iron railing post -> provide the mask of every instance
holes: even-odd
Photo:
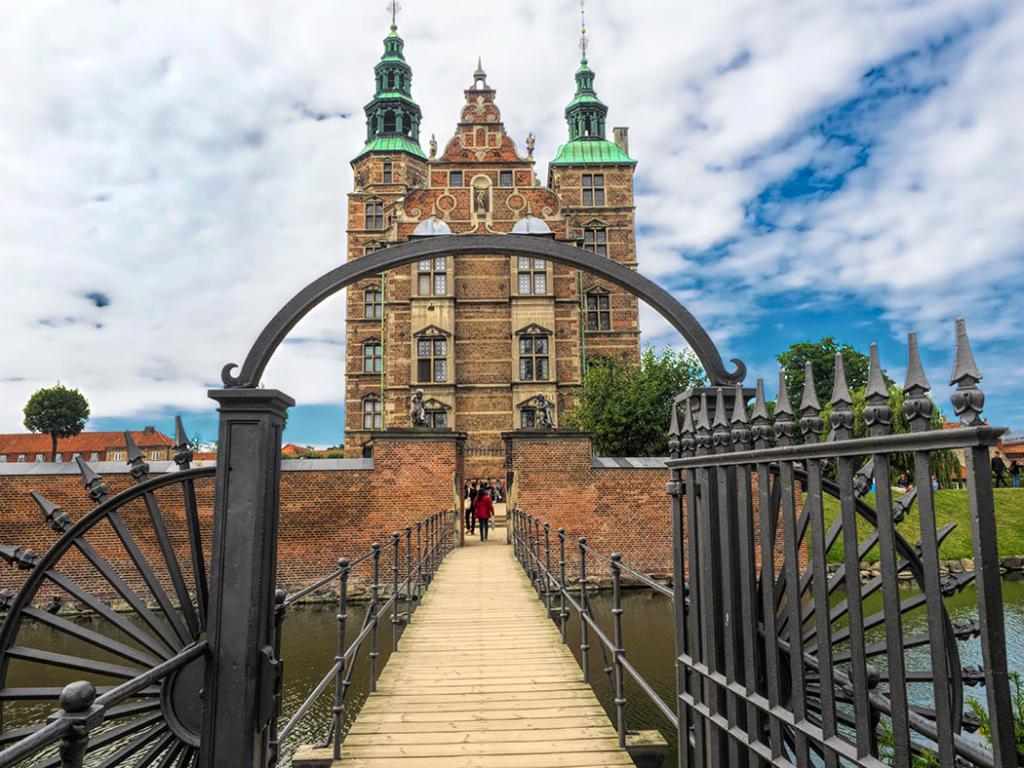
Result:
[[[551,580],[551,562],[550,539],[550,524],[545,522],[543,526],[544,532],[545,566],[544,573],[544,585],[545,605],[549,618],[551,611],[551,594],[550,590]]]
[[[536,561],[536,580],[535,587],[539,598],[542,598],[543,564],[541,556],[541,547],[540,524],[539,517],[534,517],[534,550]]]
[[[416,544],[417,548],[416,571],[416,598],[418,603],[421,598],[422,593],[423,569],[423,552],[422,529],[422,521],[417,521],[416,526]]]
[[[60,768],[82,768],[89,743],[91,729],[100,724],[103,719],[103,709],[94,705],[96,697],[96,689],[91,683],[81,681],[68,684],[63,688],[59,699],[62,711],[54,716],[66,719],[70,722],[70,726],[61,741],[59,746]]]
[[[411,619],[412,603],[412,573],[411,526],[406,526],[405,531],[406,553],[405,597],[406,601],[405,624],[408,625]]]
[[[392,559],[392,592],[391,596],[392,604],[392,614],[391,618],[392,630],[392,652],[397,651],[398,645],[399,622],[398,607],[398,588],[399,580],[398,576],[399,562],[399,553],[400,535],[398,532],[394,532],[391,537]]]
[[[578,542],[580,559],[579,568],[581,641],[580,646],[583,676],[585,683],[590,683],[589,660],[589,627],[588,623],[589,613],[587,590],[586,559],[586,537],[579,537]]]
[[[378,600],[379,596],[380,559],[381,547],[380,543],[374,542],[372,546],[372,570],[371,599],[369,609],[372,615],[370,636],[371,646],[369,655],[370,665],[370,691],[375,693],[377,684],[377,662],[379,654],[378,650],[379,604]]]
[[[270,740],[269,757],[268,765],[272,768],[277,765],[280,755],[280,747],[278,735],[278,719],[281,711],[283,674],[283,670],[279,667],[274,689],[274,709],[272,719],[269,725]],[[275,591],[274,628],[274,635],[273,646],[274,658],[279,660],[278,665],[283,664],[281,652],[282,636],[282,628],[286,610],[285,600],[287,595],[281,588]]]
[[[567,622],[568,614],[566,610],[566,566],[565,543],[566,537],[564,528],[558,528],[559,550],[559,584],[560,604],[559,608],[560,630],[562,643],[566,644]]]
[[[335,663],[339,666],[335,682],[335,696],[332,710],[333,722],[333,752],[334,760],[339,760],[341,756],[341,731],[344,713],[344,683],[346,667],[345,661],[349,566],[349,558],[340,558],[339,563],[339,610],[337,615],[338,627],[338,637],[337,652]]]
[[[624,748],[626,743],[626,726],[625,709],[626,701],[624,687],[624,674],[622,662],[624,654],[622,630],[621,579],[621,553],[612,553],[610,557],[612,580],[612,608],[614,636],[614,673],[615,701],[617,716],[617,728],[620,747]]]

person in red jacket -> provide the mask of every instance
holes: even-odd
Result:
[[[494,507],[487,486],[481,488],[474,505],[474,515],[479,524],[480,536],[480,541],[487,541],[489,522],[494,513]]]

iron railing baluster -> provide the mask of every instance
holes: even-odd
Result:
[[[580,588],[579,611],[580,615],[581,635],[580,648],[584,681],[589,684],[590,680],[589,661],[589,626],[587,620],[589,614],[587,588],[586,547],[587,538],[581,536],[578,540],[579,556],[579,575],[578,580]]]
[[[278,719],[280,714],[283,693],[282,689],[283,675],[279,666],[275,680],[273,712],[268,728],[270,736],[269,764],[270,768],[276,766],[280,757],[280,747],[278,729]],[[287,609],[285,590],[277,589],[275,593],[274,617],[273,657],[279,665],[283,663],[281,654],[282,640],[282,629]]]
[[[411,620],[412,606],[412,573],[411,526],[406,526],[405,531],[405,546],[406,554],[405,563],[405,585],[404,587],[406,604],[405,619],[405,624],[407,627]]]
[[[399,608],[398,604],[399,590],[399,556],[400,534],[397,532],[393,532],[391,538],[392,560],[391,622],[392,628],[392,652],[397,651],[399,639]]]
[[[626,700],[624,684],[623,659],[624,655],[622,629],[621,571],[620,565],[621,553],[612,553],[610,558],[612,581],[612,605],[614,644],[613,654],[614,658],[614,690],[617,719],[617,729],[620,748],[625,748],[627,731],[625,710]]]
[[[339,567],[339,604],[337,617],[338,627],[338,641],[335,661],[339,668],[335,681],[335,695],[332,709],[333,747],[333,760],[340,760],[342,740],[341,734],[345,709],[345,704],[344,700],[345,688],[344,682],[346,669],[345,657],[346,645],[346,629],[348,614],[348,596],[349,558],[341,558],[338,563]]]
[[[551,597],[551,558],[550,535],[550,524],[546,522],[543,524],[544,536],[544,550],[545,562],[544,585],[545,607],[549,618],[552,610]]]
[[[381,545],[375,542],[371,545],[372,553],[372,570],[371,599],[368,610],[371,614],[371,643],[369,655],[370,669],[370,692],[376,692],[378,671],[377,662],[379,656],[378,647],[379,610],[380,564]]]
[[[562,643],[566,643],[568,613],[566,609],[566,595],[567,591],[566,574],[566,563],[565,546],[566,536],[564,528],[558,528],[559,550],[559,627]]]

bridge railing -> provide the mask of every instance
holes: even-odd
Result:
[[[282,590],[277,594],[275,658],[279,658],[283,623],[289,608],[304,597],[332,583],[336,583],[338,590],[338,630],[337,653],[333,663],[280,730],[275,719],[271,724],[272,766],[279,760],[281,746],[309,714],[316,701],[333,685],[334,691],[330,729],[323,746],[332,746],[334,759],[340,759],[347,699],[351,688],[356,658],[365,644],[369,643],[369,692],[376,691],[379,669],[381,620],[391,622],[391,652],[397,651],[400,638],[444,559],[452,549],[457,513],[442,511],[392,534],[387,545],[376,543],[356,559],[341,558],[336,569],[312,584],[288,596]],[[371,570],[370,600],[363,622],[353,637],[348,634],[349,577],[355,569],[368,564]],[[381,558],[390,563],[390,596],[382,601]]]
[[[594,650],[601,654],[603,668],[613,692],[616,711],[616,728],[620,747],[626,748],[629,734],[625,685],[627,676],[634,681],[674,729],[678,729],[678,719],[673,707],[662,698],[650,683],[627,658],[622,629],[622,574],[675,600],[674,591],[623,563],[620,553],[603,554],[592,547],[584,536],[569,542],[564,528],[556,529],[553,543],[551,525],[519,509],[513,509],[508,515],[515,554],[552,618],[558,623],[563,643],[568,643],[568,621],[571,615],[578,616],[580,629],[579,646],[584,682],[591,683],[590,660]],[[594,617],[590,601],[591,583],[599,568],[610,577],[612,591],[611,614],[613,630],[610,637]],[[577,558],[577,579],[567,579],[568,557]]]

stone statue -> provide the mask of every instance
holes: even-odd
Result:
[[[427,426],[427,417],[426,410],[424,405],[423,390],[419,388],[414,391],[411,401],[411,418],[412,426],[416,428],[422,428]]]
[[[536,423],[538,428],[545,429],[554,429],[552,407],[552,403],[542,394],[538,394],[535,399],[537,416]]]
[[[485,188],[477,188],[475,191],[475,208],[478,213],[487,213],[489,206],[489,199],[488,190]]]
[[[429,142],[430,160],[436,159],[436,156],[438,147],[436,139],[434,134],[432,134]]]
[[[535,146],[535,136],[531,131],[528,135],[526,142],[526,146],[528,154],[528,159],[533,159],[534,152]]]

